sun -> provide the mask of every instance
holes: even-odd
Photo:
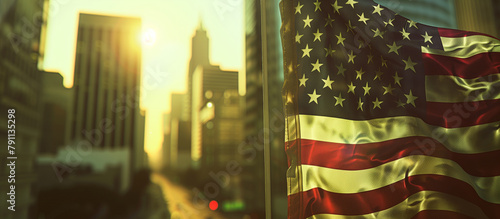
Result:
[[[152,29],[147,29],[147,30],[143,32],[142,37],[142,42],[144,45],[153,46],[156,41],[156,32]]]

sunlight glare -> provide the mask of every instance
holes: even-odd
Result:
[[[142,37],[142,41],[144,45],[152,46],[155,43],[156,39],[156,32],[152,29],[147,29],[147,30],[143,32]]]

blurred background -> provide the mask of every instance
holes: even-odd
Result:
[[[284,119],[281,95],[283,80],[282,52],[279,31],[281,23],[278,4],[280,0],[267,0],[262,8],[260,0],[140,0],[0,0],[0,112],[15,109],[16,125],[15,154],[8,154],[6,149],[0,150],[1,170],[0,193],[8,201],[10,170],[7,157],[16,155],[15,184],[15,212],[8,210],[9,202],[0,201],[0,219],[50,218],[265,218],[265,210],[270,210],[273,218],[287,218],[286,176],[287,162],[284,145]],[[377,0],[382,4],[407,17],[425,24],[483,32],[499,37],[500,0]],[[270,170],[271,202],[265,205],[265,168]],[[265,136],[270,136],[270,166],[264,166],[264,150]],[[0,142],[7,142],[7,126],[0,126]],[[267,50],[267,65],[263,65],[262,52]],[[0,116],[0,124],[7,124],[7,116]],[[263,80],[263,67],[268,73],[268,78]],[[267,17],[264,24],[261,19],[264,13]],[[265,82],[270,92],[264,93]]]

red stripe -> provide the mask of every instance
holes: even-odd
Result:
[[[288,218],[291,219],[295,219],[306,218],[302,211],[301,210],[303,209],[300,204],[302,200],[300,200],[301,196],[299,195],[289,195],[288,198]]]
[[[475,32],[458,30],[442,28],[438,28],[439,33],[441,37],[464,37],[478,35],[487,36],[498,40],[497,38],[487,34]]]
[[[304,218],[317,214],[361,215],[372,213],[388,209],[402,202],[410,196],[421,191],[433,191],[440,192],[463,199],[477,206],[490,218],[500,218],[500,204],[489,203],[478,196],[473,187],[462,181],[450,177],[434,175],[420,175],[416,176],[411,176],[405,179],[379,189],[365,192],[350,194],[332,193],[319,188],[312,189],[307,191],[292,195],[290,196],[303,196],[303,207],[305,213]],[[448,200],[440,200],[442,204]],[[293,199],[297,197],[289,197]]]
[[[439,126],[449,128],[468,127],[476,125],[485,124],[500,121],[500,99],[496,99],[492,100],[489,100],[473,102],[453,103],[429,102],[426,103],[427,109],[427,118],[425,118],[425,122],[431,125]]]
[[[475,219],[473,218],[456,212],[448,211],[428,210],[424,211],[421,211],[411,219],[424,219],[437,218],[441,218],[446,219],[444,218],[463,219]]]
[[[425,72],[426,75],[440,75],[457,76],[462,78],[469,79],[500,73],[500,53],[491,52],[489,53],[481,53],[468,58],[459,58],[439,55],[424,53],[422,53]]]
[[[304,164],[344,170],[359,170],[372,168],[405,157],[413,155],[424,155],[452,160],[459,164],[468,174],[481,177],[487,177],[500,175],[500,162],[497,161],[500,157],[500,150],[490,152],[475,154],[461,154],[452,152],[434,139],[425,137],[409,137],[377,143],[370,143],[353,145],[351,144],[341,144],[301,139],[301,163]]]

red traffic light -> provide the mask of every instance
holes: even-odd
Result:
[[[212,211],[215,211],[218,207],[218,202],[214,200],[212,200],[211,202],[210,200],[209,207]]]

